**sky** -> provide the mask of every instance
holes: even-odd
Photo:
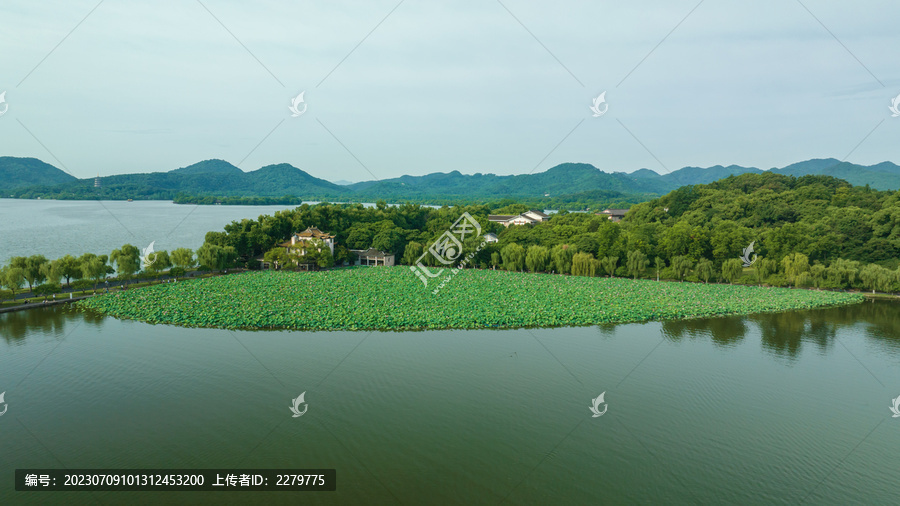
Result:
[[[900,92],[900,33],[895,2],[669,0],[626,2],[529,2],[518,0],[307,2],[204,0],[125,2],[111,0],[3,1],[0,36],[0,113],[0,156],[36,157],[81,178],[122,173],[166,171],[211,158],[225,159],[247,172],[274,163],[289,163],[323,179],[357,181],[441,172],[516,174],[540,172],[563,162],[587,162],[607,172],[630,172],[644,167],[663,174],[685,166],[740,165],[769,169],[808,159],[831,157],[865,165],[900,160],[900,120],[888,109]],[[605,91],[604,101],[592,112],[593,101]],[[289,107],[302,91],[302,98],[293,114]]]

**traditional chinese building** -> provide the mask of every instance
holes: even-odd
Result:
[[[321,231],[315,227],[310,227],[301,232],[296,232],[291,236],[289,241],[281,244],[290,253],[293,247],[295,252],[299,246],[299,255],[305,255],[307,245],[312,243],[314,240],[318,240],[328,247],[332,255],[334,254],[334,235],[328,234]]]

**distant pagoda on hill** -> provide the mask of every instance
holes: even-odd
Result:
[[[101,179],[98,172],[98,174],[96,178],[95,176],[94,183],[94,188],[101,188]]]

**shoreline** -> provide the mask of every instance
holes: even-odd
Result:
[[[858,293],[837,292],[718,284],[670,283],[642,280],[521,273],[473,269],[461,271],[454,281],[435,294],[407,272],[406,267],[374,267],[303,273],[264,271],[185,282],[176,286],[158,285],[135,291],[112,293],[77,304],[83,309],[120,318],[185,327],[254,330],[343,331],[414,331],[418,330],[544,328],[688,319],[812,309],[860,303],[868,299]]]
[[[4,313],[22,311],[41,308],[58,305],[68,304],[93,297],[96,295],[86,295],[77,297],[52,300],[25,304],[25,303],[10,307],[0,308],[0,314]]]

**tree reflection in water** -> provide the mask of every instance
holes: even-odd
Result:
[[[62,339],[77,326],[84,325],[99,328],[102,324],[103,316],[74,309],[74,308],[61,305],[40,307],[19,311],[0,314],[0,336],[9,344],[20,344],[26,336],[38,334],[58,339]]]
[[[665,339],[676,342],[686,339],[708,338],[718,346],[731,347],[741,343],[749,330],[755,326],[760,333],[763,349],[778,356],[793,359],[799,354],[804,344],[811,343],[822,353],[832,349],[838,330],[855,327],[886,352],[900,355],[900,301],[877,300],[848,306],[830,308],[739,316],[685,320],[673,320],[660,322]],[[51,306],[0,314],[0,336],[9,344],[18,344],[29,335],[42,335],[61,340],[77,326],[84,325],[99,329],[107,317],[88,311],[83,311],[70,306]],[[603,338],[614,338],[618,324],[607,323],[595,326]]]
[[[900,301],[868,301],[860,304],[831,308],[702,319],[665,321],[661,322],[663,334],[666,339],[677,342],[686,339],[709,338],[714,343],[721,346],[732,346],[742,341],[749,329],[755,326],[759,331],[763,348],[770,353],[791,359],[796,358],[805,342],[812,344],[822,353],[832,348],[839,330],[856,327],[866,336],[892,354],[900,354]],[[604,336],[612,331],[605,327]]]

